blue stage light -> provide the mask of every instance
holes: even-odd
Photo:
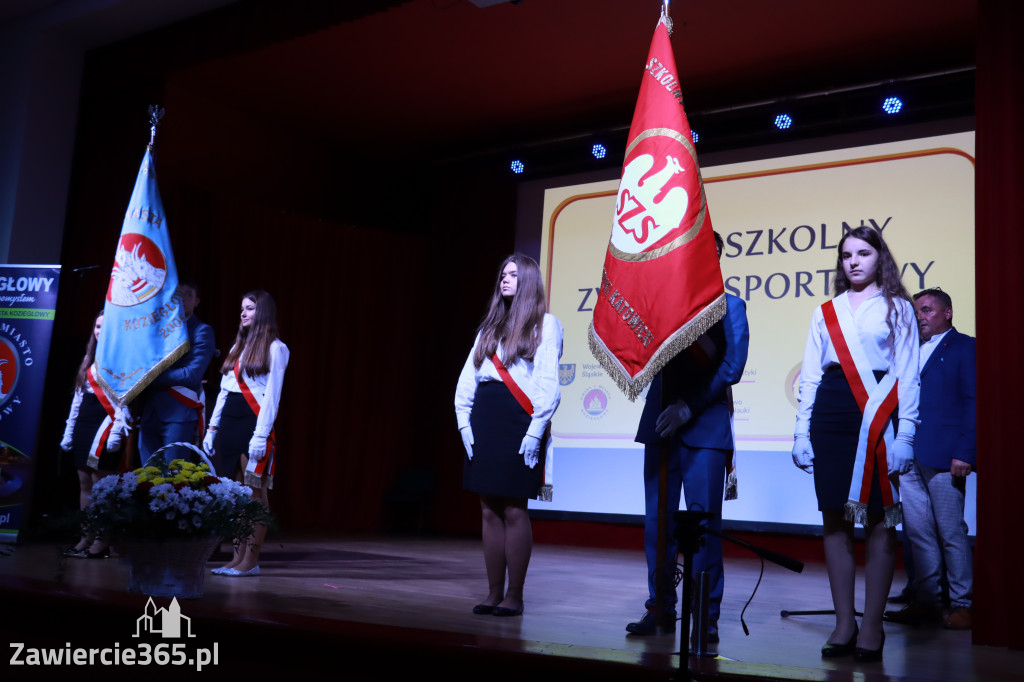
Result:
[[[791,127],[793,123],[793,119],[787,114],[781,114],[777,115],[774,122],[775,126],[781,130],[787,129]]]
[[[604,159],[606,156],[607,150],[603,144],[597,143],[592,146],[592,153],[595,159]]]
[[[525,168],[524,164],[518,159],[511,162],[510,167],[513,173],[517,174],[521,174],[524,172]]]
[[[886,98],[883,103],[882,106],[883,111],[888,114],[895,114],[901,111],[903,104],[900,98],[892,96]]]
[[[691,134],[692,140],[694,144],[698,143],[699,139],[699,134],[695,131],[691,130]]]

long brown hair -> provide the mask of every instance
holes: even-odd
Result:
[[[532,360],[542,337],[543,318],[546,312],[546,297],[539,267],[536,261],[525,255],[515,254],[505,258],[500,267],[488,311],[478,329],[481,338],[474,355],[474,363],[477,369],[488,358],[495,353],[499,343],[502,347],[502,362],[509,367],[519,359]],[[517,291],[510,302],[505,299],[501,291],[501,281],[505,268],[510,263],[515,263],[517,270]]]
[[[90,366],[94,363],[97,341],[95,334],[95,321],[104,316],[104,310],[100,310],[94,318],[94,324],[92,329],[91,329],[84,356],[76,375],[74,383],[74,389],[79,390],[83,390],[87,382],[86,374]]]
[[[253,301],[256,305],[255,317],[247,328],[240,323],[233,347],[226,357],[221,369],[222,375],[232,371],[248,345],[249,349],[240,363],[240,369],[251,376],[269,373],[270,348],[273,341],[278,338],[276,303],[270,294],[261,290],[255,290],[244,295],[242,300],[248,299]]]
[[[902,320],[896,312],[895,299],[904,299],[913,306],[913,302],[908,291],[902,282],[900,270],[889,248],[878,230],[868,226],[858,226],[843,236],[839,243],[837,251],[837,262],[834,280],[834,289],[837,296],[851,289],[851,284],[843,268],[842,249],[846,240],[851,237],[862,240],[872,246],[878,253],[878,260],[875,277],[875,282],[885,297],[888,309],[887,322],[891,332],[895,335],[894,318],[898,327]]]

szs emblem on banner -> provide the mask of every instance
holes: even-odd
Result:
[[[97,378],[104,388],[122,404],[128,404],[160,374],[188,350],[189,344],[183,309],[176,294],[178,277],[150,148],[146,148],[117,245],[104,308],[104,319],[96,351]]]
[[[629,135],[598,300],[588,335],[591,352],[630,400],[635,400],[666,363],[722,318],[726,309],[724,287],[691,130],[682,105],[682,95],[664,15],[655,29]]]

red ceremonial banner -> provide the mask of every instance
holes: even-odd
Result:
[[[724,287],[691,131],[682,103],[682,96],[665,15],[655,29],[631,125],[599,295],[588,337],[592,353],[630,400],[635,400],[663,366],[724,316],[726,307]]]

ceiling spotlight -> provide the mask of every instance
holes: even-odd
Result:
[[[511,171],[516,174],[521,174],[524,172],[525,168],[524,164],[518,159],[512,161],[510,165]]]
[[[781,130],[787,129],[791,127],[793,123],[793,119],[787,114],[781,114],[776,116],[774,122],[775,126]]]
[[[606,157],[607,151],[606,147],[603,145],[598,143],[592,145],[592,155],[597,159],[603,159]]]
[[[885,113],[892,115],[901,111],[903,104],[900,98],[892,96],[886,98],[882,104],[882,108]]]
[[[691,134],[692,140],[694,144],[698,143],[699,139],[699,134],[695,131],[691,130]]]

